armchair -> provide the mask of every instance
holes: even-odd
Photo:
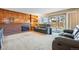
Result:
[[[52,49],[55,50],[79,50],[79,40],[76,40],[74,39],[73,30],[66,30],[62,31],[65,32],[59,36],[61,37],[57,37],[53,40],[52,45]],[[65,33],[66,33],[66,34],[65,35]]]
[[[79,41],[73,39],[60,37],[57,37],[57,39],[56,37],[54,41],[53,39],[52,48],[54,50],[79,50]]]

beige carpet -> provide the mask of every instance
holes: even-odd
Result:
[[[47,35],[35,32],[25,32],[23,33],[15,34],[13,35],[5,36],[4,39],[2,50],[51,50],[52,48],[52,42],[54,38],[52,35]]]

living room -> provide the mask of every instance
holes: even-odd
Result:
[[[62,36],[66,38],[67,36],[70,41],[70,38],[68,37],[71,37],[69,33],[68,35],[67,32],[71,32],[70,30],[74,30],[75,27],[77,27],[75,26],[79,24],[79,19],[78,21],[79,17],[78,18],[79,14],[79,9],[77,8],[0,8],[0,20],[1,36],[0,43],[2,51],[3,50],[50,50],[54,49],[56,50],[67,49],[71,50],[69,49],[79,49],[79,44],[75,43],[72,45],[73,44],[69,44],[69,46],[65,46],[67,45],[65,44],[62,45],[66,45],[63,47],[59,42],[57,38],[61,37]],[[72,39],[70,42],[68,40],[69,43],[72,42]],[[65,34],[62,33],[66,32]],[[59,40],[61,40],[60,38]],[[56,45],[57,44],[59,45]],[[59,47],[60,46],[62,47]]]

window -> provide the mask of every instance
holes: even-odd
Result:
[[[52,27],[58,29],[64,29],[65,27],[66,22],[65,19],[66,21],[66,16],[64,15],[59,15],[57,16],[53,16],[51,19],[52,23]]]

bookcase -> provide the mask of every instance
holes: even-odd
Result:
[[[31,15],[31,27],[33,31],[35,27],[38,26],[38,16],[34,15]]]

